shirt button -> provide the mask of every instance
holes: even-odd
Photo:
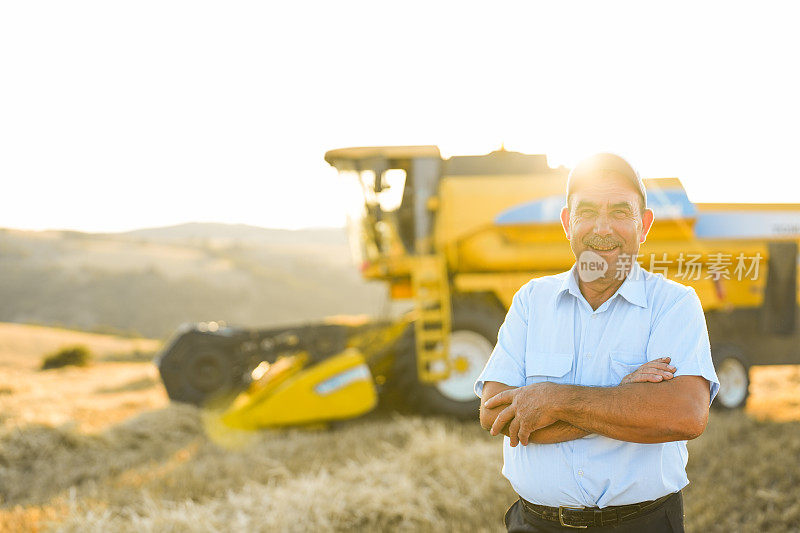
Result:
[[[593,314],[592,317],[592,319],[594,319],[598,318],[599,315],[597,314]]]
[[[583,472],[582,470],[578,470],[578,472],[577,472],[579,476],[583,476]]]
[[[590,358],[591,357],[591,353],[587,353],[584,355],[588,358]]]

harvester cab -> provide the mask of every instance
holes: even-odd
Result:
[[[433,212],[431,199],[436,197],[442,160],[438,148],[434,146],[410,146],[406,147],[352,148],[329,151],[325,156],[326,161],[337,169],[351,195],[348,212],[352,239],[357,259],[361,260],[362,268],[368,275],[376,265],[411,254],[423,254],[432,252],[432,231]]]
[[[499,249],[510,238],[528,237],[497,221],[498,215],[518,204],[521,198],[535,200],[563,193],[568,170],[550,167],[545,156],[499,150],[484,156],[457,156],[444,159],[436,146],[354,147],[329,151],[324,159],[336,168],[353,194],[349,219],[350,236],[364,278],[389,283],[391,298],[413,300],[412,351],[396,358],[390,383],[401,384],[414,410],[466,417],[473,416],[479,405],[472,386],[489,358],[513,293],[528,279],[523,279],[529,266],[516,248]],[[560,210],[564,198],[558,198],[554,204],[551,198],[546,208]],[[553,256],[551,245],[542,258]],[[557,244],[569,251],[561,236]],[[560,237],[549,228],[548,238]],[[502,267],[490,262],[504,259]]]

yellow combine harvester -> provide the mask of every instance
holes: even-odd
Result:
[[[325,154],[326,162],[337,168],[352,197],[349,232],[364,278],[389,283],[391,298],[413,300],[413,311],[395,321],[306,325],[290,328],[251,330],[200,324],[181,329],[159,358],[159,367],[170,398],[202,405],[214,400],[224,405],[223,422],[232,427],[253,428],[309,423],[353,417],[373,409],[379,395],[421,412],[474,418],[479,406],[471,388],[492,351],[501,323],[517,289],[532,278],[566,271],[575,261],[558,219],[564,200],[568,169],[549,167],[546,157],[499,150],[483,156],[456,156],[444,160],[435,146],[341,148]],[[657,218],[639,257],[642,266],[695,288],[705,308],[721,389],[714,405],[726,408],[740,407],[747,397],[749,364],[799,363],[797,316],[798,240],[800,236],[800,205],[692,204],[678,178],[645,180],[649,204]]]

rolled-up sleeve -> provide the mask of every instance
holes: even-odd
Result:
[[[525,386],[524,358],[528,326],[529,294],[529,283],[517,291],[503,323],[499,329],[497,342],[488,361],[474,386],[474,393],[481,398],[483,386],[486,381],[493,381],[516,387]]]
[[[713,365],[706,322],[701,303],[694,289],[690,287],[688,292],[677,300],[658,320],[651,331],[647,349],[648,360],[667,356],[671,358],[671,365],[676,366],[675,376],[688,375],[703,376],[710,384],[710,402],[714,399],[719,389],[719,381]]]

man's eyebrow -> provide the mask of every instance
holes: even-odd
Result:
[[[580,200],[576,205],[576,209],[583,207],[590,207],[597,208],[598,204],[585,200]]]
[[[619,202],[611,205],[611,208],[628,208],[629,210],[633,210],[633,207],[631,203],[626,201],[627,202]]]

